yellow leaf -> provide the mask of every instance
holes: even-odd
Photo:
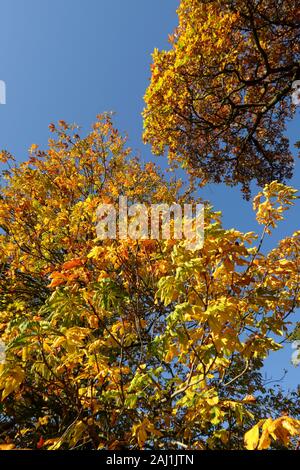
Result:
[[[143,447],[145,442],[147,439],[147,433],[145,427],[146,427],[144,422],[138,424],[133,426],[133,435],[136,436],[138,443],[139,447],[141,448]]]
[[[214,396],[214,397],[207,399],[207,401],[208,405],[213,406],[217,405],[219,403],[219,399],[218,396]]]
[[[271,418],[268,418],[264,423],[262,427],[262,434],[259,442],[258,449],[259,450],[264,450],[269,448],[271,443],[271,440],[270,435],[272,435],[276,440],[276,437],[273,432],[276,427],[276,421],[273,422]]]
[[[36,144],[32,144],[29,150],[30,153],[34,153],[38,148],[38,145]]]
[[[282,425],[289,433],[292,436],[296,435],[300,433],[300,428],[299,421],[297,421],[287,417],[287,418],[282,420]]]
[[[259,438],[259,426],[257,423],[253,428],[246,433],[244,437],[245,446],[247,450],[255,450],[258,444]]]
[[[14,391],[18,389],[22,382],[24,378],[24,371],[20,368],[19,367],[14,370],[10,372],[11,375],[5,378],[5,380],[1,399],[2,401],[10,394]]]
[[[8,450],[12,450],[16,447],[15,446],[14,444],[0,444],[0,450],[6,451]]]

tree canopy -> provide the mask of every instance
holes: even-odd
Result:
[[[295,190],[278,182],[272,182],[253,200],[257,218],[262,227],[262,235],[223,229],[220,213],[205,205],[205,243],[201,250],[186,249],[186,240],[98,240],[95,229],[96,209],[102,201],[117,204],[118,194],[151,202],[193,201],[192,193],[181,191],[181,182],[167,182],[152,163],[143,166],[127,147],[125,141],[114,128],[108,115],[99,116],[90,134],[82,139],[73,127],[61,121],[59,127],[49,126],[57,136],[49,141],[49,150],[43,151],[33,144],[29,161],[15,165],[7,151],[0,156],[10,167],[5,170],[0,200],[0,227],[1,301],[0,305],[1,339],[6,343],[6,361],[0,367],[1,411],[0,435],[6,447],[56,449],[185,448],[202,449],[283,446],[294,446],[294,437],[299,431],[297,393],[281,400],[265,386],[260,370],[264,357],[280,347],[276,338],[285,335],[289,318],[299,305],[299,231],[281,241],[278,247],[266,254],[262,252],[263,239],[277,224],[296,197]],[[294,410],[293,417],[288,417],[287,408]]]
[[[182,0],[178,9],[179,25],[174,34],[170,36],[171,51],[154,51],[150,85],[145,96],[146,108],[144,112],[145,127],[144,140],[150,143],[155,154],[163,154],[166,150],[170,161],[179,163],[202,182],[225,182],[230,185],[241,184],[245,196],[249,197],[250,181],[255,180],[261,186],[274,180],[284,181],[293,175],[293,158],[285,132],[286,123],[296,110],[291,100],[292,83],[300,78],[299,19],[299,6],[297,0]]]

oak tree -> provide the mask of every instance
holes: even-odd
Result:
[[[150,85],[145,96],[146,107],[144,113],[144,140],[152,145],[153,150],[157,155],[167,153],[171,162],[178,162],[192,174],[198,177],[200,182],[225,182],[230,185],[241,184],[245,196],[249,197],[251,180],[255,181],[261,186],[274,180],[283,181],[293,175],[293,158],[285,132],[286,123],[296,111],[291,99],[294,82],[300,78],[300,13],[298,0],[181,0],[178,10],[179,26],[170,37],[171,49],[167,51],[154,50]]]

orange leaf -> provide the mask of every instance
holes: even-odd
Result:
[[[62,266],[64,270],[69,270],[76,267],[81,266],[84,264],[83,260],[79,258],[75,258],[77,259],[73,259],[64,263],[63,266]]]
[[[3,450],[3,451],[12,450],[16,447],[15,446],[14,444],[0,444],[0,451]]]
[[[44,440],[42,436],[41,436],[37,444],[37,448],[39,449],[43,446],[45,441]]]

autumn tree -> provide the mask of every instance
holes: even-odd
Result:
[[[167,154],[172,163],[178,162],[192,174],[197,176],[201,182],[225,182],[230,185],[241,184],[245,196],[249,197],[250,182],[254,180],[261,186],[274,180],[282,181],[292,176],[293,160],[285,130],[286,121],[293,116],[295,109],[291,100],[293,82],[300,78],[300,59],[299,36],[300,13],[298,0],[181,0],[178,10],[179,25],[174,34],[170,36],[171,50],[165,51],[154,50],[151,81],[145,96],[146,108],[144,112],[145,142],[150,143],[155,154]]]
[[[81,138],[77,129],[61,121],[58,127],[51,125],[50,129],[57,136],[50,139],[48,149],[44,151],[32,145],[29,160],[17,165],[6,151],[0,155],[4,168],[0,199],[0,299],[1,339],[6,346],[6,360],[0,367],[1,408],[0,413],[0,448],[57,449],[167,449],[186,448],[193,449],[295,447],[300,428],[298,394],[279,398],[265,387],[260,371],[265,356],[280,348],[278,337],[286,333],[289,319],[299,305],[299,232],[281,241],[277,248],[263,255],[263,239],[273,230],[295,198],[295,190],[278,182],[268,184],[253,202],[258,221],[262,226],[262,235],[223,229],[220,214],[207,205],[205,211],[205,244],[191,251],[186,240],[165,240],[99,239],[96,232],[97,208],[102,202],[117,206],[119,194],[138,202],[149,203],[196,202],[188,189],[184,191],[179,181],[167,182],[153,164],[142,165],[131,153],[125,141],[113,127],[110,116],[99,116],[90,134]]]

